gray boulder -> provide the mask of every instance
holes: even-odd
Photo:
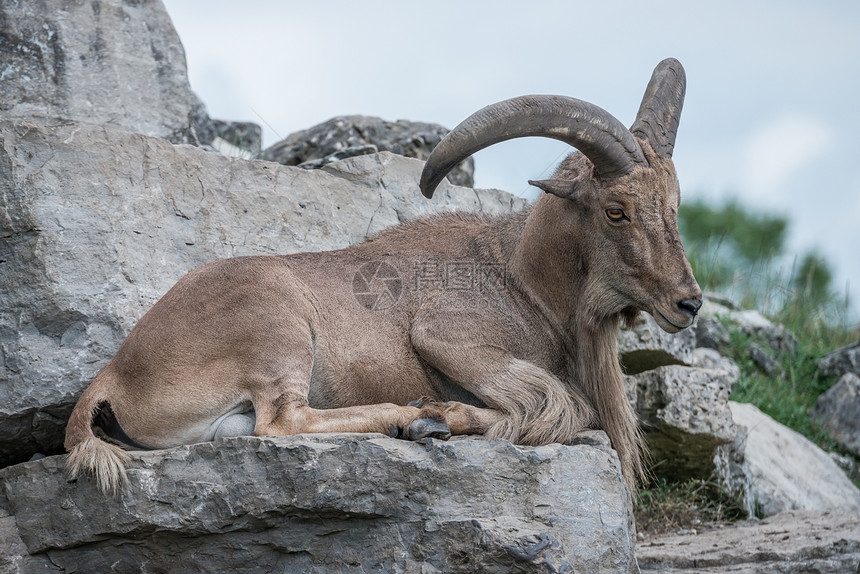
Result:
[[[785,376],[784,370],[772,353],[762,346],[756,343],[750,343],[747,348],[747,355],[759,370],[771,377],[775,377],[780,378]]]
[[[732,525],[684,535],[674,534],[649,539],[637,547],[637,556],[643,573],[658,572],[662,574],[713,573],[793,574],[798,573],[837,574],[854,574],[860,564],[860,515],[834,512],[791,511],[778,514],[763,520],[752,519]]]
[[[716,319],[722,322],[726,321],[732,324],[738,329],[756,341],[760,341],[778,355],[791,355],[797,352],[798,342],[795,336],[784,326],[774,323],[755,310],[740,310],[723,302],[709,299],[700,312],[700,321]],[[722,338],[723,334],[716,334],[717,338]]]
[[[732,443],[719,447],[715,459],[718,476],[728,491],[742,498],[749,516],[770,516],[789,510],[806,510],[860,513],[860,492],[828,454],[798,433],[776,422],[753,405],[730,402],[731,414],[739,432]]]
[[[704,369],[719,370],[726,372],[728,376],[728,380],[732,386],[740,379],[740,368],[733,360],[710,348],[697,348],[694,352],[692,366]]]
[[[730,344],[730,336],[727,330],[718,319],[711,317],[699,317],[695,325],[696,341],[697,347],[715,349],[713,350],[722,351],[728,348]]]
[[[842,469],[849,478],[857,484],[860,483],[860,462],[855,458],[848,455],[844,455],[834,452],[827,452],[828,456],[836,463],[838,467]]]
[[[205,262],[230,256],[292,253],[345,247],[394,224],[428,214],[460,209],[495,215],[524,207],[525,201],[500,191],[457,188],[445,184],[431,201],[421,197],[417,184],[423,162],[387,153],[344,160],[320,170],[308,171],[266,162],[231,159],[188,146],[175,146],[163,140],[83,124],[47,126],[41,123],[0,121],[0,382],[0,466],[28,460],[34,452],[61,453],[64,426],[74,402],[99,369],[110,359],[137,319],[183,275]]]
[[[617,341],[619,358],[625,373],[631,375],[666,365],[690,365],[693,358],[693,351],[696,346],[696,333],[691,329],[686,329],[674,334],[669,334],[661,329],[651,315],[641,312],[630,328],[622,328],[619,332]]]
[[[218,150],[220,141],[247,154],[247,159],[254,158],[260,155],[262,144],[262,131],[260,126],[251,122],[238,122],[218,120],[213,120],[209,115],[205,105],[194,93],[191,117],[191,126],[192,144],[199,146],[207,146]]]
[[[843,375],[838,382],[818,398],[811,414],[826,428],[833,439],[848,452],[860,459],[860,377],[850,372]]]
[[[117,499],[106,499],[87,478],[70,483],[65,477],[64,455],[0,469],[0,550],[0,570],[15,568],[19,572],[172,572],[180,563],[182,571],[253,572],[637,572],[632,509],[617,457],[603,432],[591,432],[585,444],[571,446],[519,447],[506,442],[475,439],[409,442],[373,434],[305,435],[286,437],[239,437],[171,449],[133,454],[127,487]]]
[[[627,377],[627,392],[646,437],[648,446],[661,474],[681,480],[693,477],[707,478],[714,469],[714,455],[718,446],[732,441],[734,433],[728,402],[731,387],[738,378],[737,366],[726,359],[721,361],[711,358],[707,368],[678,366],[666,366]]]
[[[305,130],[294,133],[265,150],[262,155],[263,159],[283,164],[314,169],[348,157],[386,151],[409,157],[426,160],[433,149],[450,130],[438,125],[404,120],[393,122],[374,117],[354,115],[336,117]],[[448,180],[455,185],[473,187],[474,161],[469,157],[447,175]]]
[[[818,361],[817,365],[819,369],[826,374],[840,377],[847,373],[852,373],[860,377],[860,342],[859,342],[837,350],[827,355]]]
[[[48,0],[30,0],[22,2],[0,2],[0,59],[2,70],[0,85],[0,114],[5,118],[38,118],[53,124],[79,122],[113,127],[179,142],[188,142],[193,96],[187,79],[185,53],[170,19],[161,1],[131,2],[116,0],[91,0],[58,3]]]

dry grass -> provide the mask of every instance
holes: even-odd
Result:
[[[694,479],[683,482],[673,483],[659,476],[651,484],[639,491],[634,500],[634,511],[638,531],[647,535],[654,535],[696,529],[734,522],[746,518],[746,514],[740,502],[725,494],[717,482]]]

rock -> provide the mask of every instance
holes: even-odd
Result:
[[[734,433],[728,401],[731,386],[737,379],[737,371],[727,368],[704,369],[680,366],[665,366],[626,378],[628,395],[645,434],[648,446],[661,474],[680,480],[696,477],[707,478],[714,469],[714,457],[717,446],[733,441]]]
[[[828,451],[828,456],[842,469],[849,478],[857,484],[860,480],[860,462],[856,459],[850,456]]]
[[[818,368],[827,375],[838,376],[840,377],[847,373],[852,373],[860,377],[860,342],[858,342],[833,352],[820,359],[817,364]]]
[[[0,532],[5,528],[6,560],[17,560],[20,572],[85,571],[171,571],[181,562],[183,571],[302,572],[636,572],[632,510],[618,460],[601,431],[595,445],[520,447],[507,442],[475,439],[409,442],[372,434],[304,435],[285,437],[240,437],[158,451],[133,453],[127,489],[116,499],[105,498],[87,478],[70,483],[65,476],[63,455],[1,469]]]
[[[244,122],[217,120],[213,120],[213,124],[216,135],[216,139],[220,139],[228,144],[249,152],[253,158],[261,155],[262,141],[262,130],[260,126],[252,122]]]
[[[832,438],[844,449],[855,456],[860,458],[860,377],[850,372],[843,375],[838,382],[818,398],[811,414],[825,427]]]
[[[727,349],[730,344],[730,337],[728,332],[718,319],[705,317],[701,317],[697,320],[695,330],[697,347],[708,348],[720,351]]]
[[[738,311],[742,309],[731,299],[715,292],[706,292],[704,295],[704,301],[707,306],[719,306],[721,309],[729,311]]]
[[[853,574],[860,563],[860,514],[828,512],[791,511],[778,514],[763,520],[748,520],[728,527],[706,530],[695,535],[671,535],[661,536],[638,545],[637,556],[642,572],[658,572],[667,574],[696,573],[739,573],[784,574],[804,572],[822,574]]]
[[[747,354],[755,365],[764,373],[771,377],[784,377],[784,372],[778,361],[766,350],[761,346],[756,343],[750,343],[747,348]]]
[[[729,402],[733,419],[738,428],[737,438],[730,444],[719,447],[715,460],[718,475],[729,493],[741,497],[749,516],[770,516],[789,510],[806,510],[860,513],[860,492],[839,467],[824,451],[798,433],[781,425],[752,405]]]
[[[262,144],[262,131],[259,125],[249,122],[233,122],[211,119],[205,106],[196,94],[193,94],[193,107],[191,115],[192,137],[191,144],[204,147],[208,146],[219,151],[219,141],[246,152],[246,159],[251,159],[260,155]]]
[[[694,352],[692,366],[704,369],[717,370],[726,372],[728,376],[728,380],[732,386],[740,379],[740,369],[736,363],[731,359],[710,348],[697,348]]]
[[[745,334],[754,339],[762,342],[778,355],[791,355],[797,352],[798,342],[795,336],[783,326],[772,322],[756,310],[738,310],[715,301],[708,300],[707,304],[703,306],[700,315],[699,321],[713,319],[721,321],[729,321]]]
[[[444,184],[431,201],[421,197],[417,183],[424,163],[388,153],[347,159],[320,170],[308,171],[267,162],[232,159],[187,146],[174,146],[166,141],[84,124],[47,126],[38,123],[0,121],[0,381],[0,466],[27,460],[34,452],[61,453],[64,426],[73,404],[98,370],[110,359],[137,319],[184,274],[207,261],[238,255],[274,254],[342,248],[394,224],[428,214],[461,209],[494,215],[522,208],[527,202],[500,191],[457,188]]]
[[[631,375],[666,365],[691,365],[693,351],[696,345],[696,335],[692,329],[686,329],[675,334],[669,334],[662,330],[651,316],[641,312],[631,328],[623,328],[619,331],[618,340],[618,348],[619,358],[625,373]]]
[[[378,153],[379,149],[373,144],[361,145],[351,146],[341,150],[332,153],[322,158],[304,162],[298,165],[304,169],[318,169],[332,163],[345,159],[362,155],[368,155]]]
[[[193,98],[187,76],[185,54],[177,34],[161,1],[131,2],[116,0],[85,0],[58,4],[49,0],[30,0],[23,2],[1,2],[0,7],[0,59],[3,63],[0,85],[0,115],[4,118],[39,118],[51,124],[78,122],[114,127],[179,143],[188,142]]]
[[[337,155],[345,153],[348,158],[363,153],[372,153],[369,146],[374,146],[379,151],[388,151],[409,157],[426,160],[433,149],[450,130],[438,125],[400,120],[393,122],[374,117],[354,115],[336,117],[308,129],[294,133],[265,150],[262,155],[263,159],[293,166],[303,164],[310,168],[320,167],[342,158]],[[474,185],[474,160],[469,158],[453,169],[447,176],[451,184],[470,187]]]

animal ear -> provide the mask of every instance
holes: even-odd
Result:
[[[529,180],[528,183],[533,186],[537,187],[547,193],[549,193],[562,198],[569,199],[573,196],[576,188],[576,180],[560,179],[548,179],[546,180]]]

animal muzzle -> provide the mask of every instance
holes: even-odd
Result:
[[[662,303],[657,302],[651,313],[660,327],[671,334],[689,327],[692,325],[703,303],[702,293],[695,281],[691,281],[692,285],[677,291],[662,300]]]
[[[678,301],[676,305],[680,312],[688,314],[691,318],[695,318],[703,303],[703,297],[699,296],[694,298],[688,298]]]

